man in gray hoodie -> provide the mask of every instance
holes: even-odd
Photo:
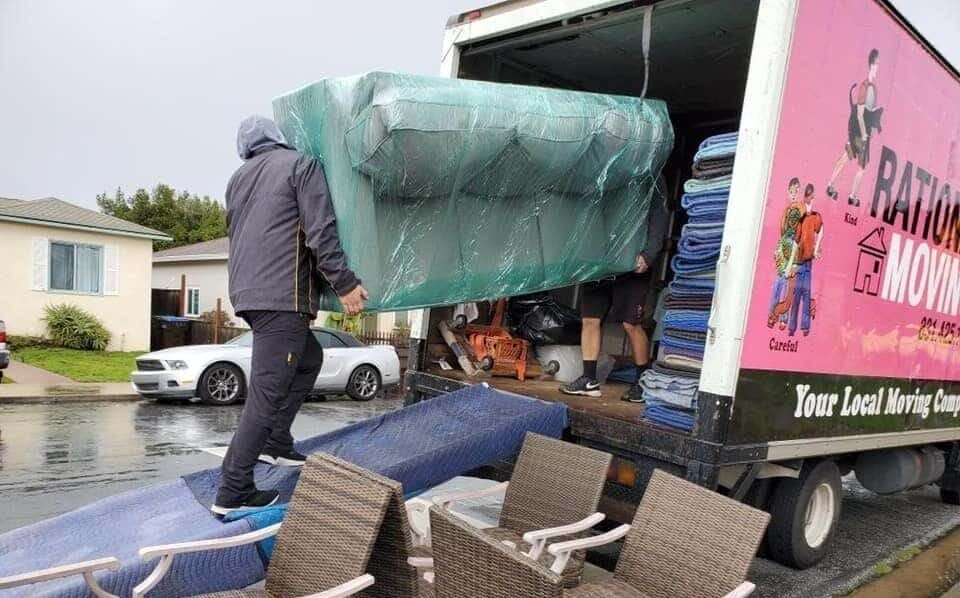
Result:
[[[279,498],[276,490],[257,490],[254,481],[254,466],[258,460],[281,466],[302,466],[306,457],[294,450],[290,426],[315,381],[322,363],[322,350],[308,326],[316,316],[322,286],[326,284],[333,288],[348,316],[361,312],[368,295],[356,276],[346,265],[346,258],[340,244],[323,168],[319,162],[292,149],[275,123],[266,117],[252,116],[240,123],[237,139],[238,153],[245,162],[229,180],[226,192],[227,218],[229,241],[229,293],[234,309],[253,329],[252,365],[247,400],[223,463],[221,486],[212,509],[217,514],[271,505]]]

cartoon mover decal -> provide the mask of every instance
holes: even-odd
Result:
[[[960,86],[955,78],[878,3],[823,0],[799,3],[764,219],[729,439],[742,442],[960,426],[960,302]]]

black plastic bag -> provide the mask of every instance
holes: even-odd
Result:
[[[580,345],[581,323],[579,315],[576,311],[559,303],[546,292],[512,298],[509,303],[508,315],[513,334],[529,341],[535,346],[560,344],[561,345]]]

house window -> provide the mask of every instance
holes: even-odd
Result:
[[[103,267],[103,247],[97,246],[59,242],[50,242],[49,274],[49,289],[57,291],[64,291],[91,294],[100,294],[101,290]]]
[[[187,288],[187,294],[186,315],[191,316],[200,316],[200,288]]]

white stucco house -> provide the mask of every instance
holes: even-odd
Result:
[[[227,237],[215,240],[182,246],[153,253],[152,289],[180,290],[182,283],[186,289],[186,299],[184,303],[184,316],[196,316],[216,309],[217,298],[221,299],[221,306],[235,325],[245,325],[235,314],[229,298],[227,262],[229,245]]]
[[[53,198],[30,200],[0,198],[0,263],[2,267],[2,283],[0,287],[0,318],[5,319],[8,335],[45,335],[44,309],[47,305],[68,303],[76,305],[100,319],[112,335],[108,350],[148,350],[150,345],[151,274],[152,244],[154,240],[170,240],[164,233]]]
[[[246,326],[242,319],[236,316],[229,298],[228,273],[227,263],[229,251],[229,242],[227,238],[220,239],[183,246],[154,253],[153,260],[152,289],[179,290],[184,286],[186,290],[185,315],[190,317],[214,310],[219,297],[223,309],[236,326]],[[377,314],[377,331],[383,333],[389,333],[399,324],[406,324],[407,312]],[[326,320],[327,312],[320,312],[317,321],[321,326]]]

